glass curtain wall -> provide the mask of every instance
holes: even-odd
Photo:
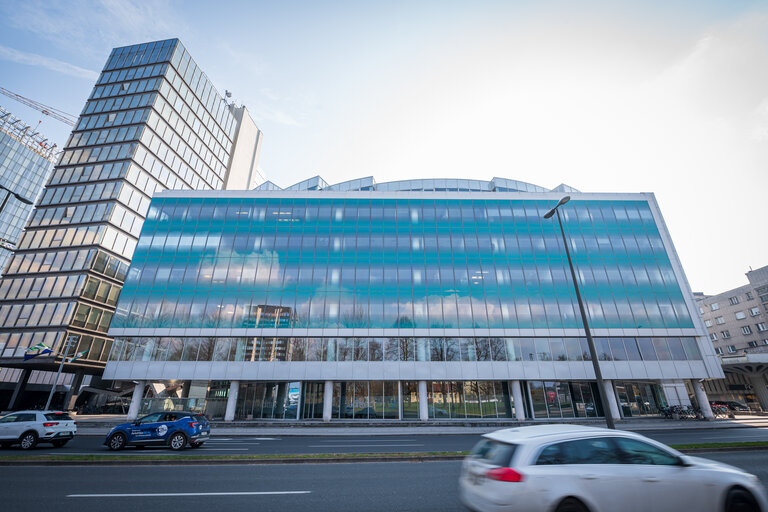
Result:
[[[599,402],[596,383],[579,381],[528,381],[533,417],[537,419],[547,419],[589,417],[599,417],[603,416],[602,408]]]
[[[541,222],[541,215],[552,206],[549,201],[491,199],[478,195],[479,199],[404,199],[300,197],[157,198],[153,201],[134,256],[134,263],[120,298],[115,327],[242,327],[266,325],[282,328],[576,328],[581,326],[555,224]],[[694,326],[647,201],[573,201],[565,213],[574,243],[573,256],[583,276],[582,288],[594,328],[688,328]],[[516,351],[500,350],[501,344],[490,337],[465,348],[457,339],[431,340],[426,357],[444,360],[480,358],[503,360]],[[560,339],[527,341],[522,358],[537,360],[566,360],[584,353]],[[687,357],[681,342],[652,344],[653,357],[673,359]],[[397,351],[403,360],[413,360],[417,340],[403,337],[398,346],[382,347],[382,352]],[[601,351],[604,358],[628,358],[638,350],[617,343]]]
[[[427,384],[428,388],[429,417],[437,419],[446,418],[513,418],[512,400],[505,382],[491,381],[434,381]]]
[[[322,419],[323,415],[324,399],[324,382],[304,382],[302,385],[302,404],[301,417],[304,419]]]
[[[615,388],[621,410],[624,417],[649,416],[659,415],[661,412],[661,408],[666,407],[666,401],[663,393],[659,386],[653,383],[646,382],[616,381]]]
[[[333,399],[334,403],[332,414],[334,418],[345,419],[399,419],[399,398],[397,381],[347,381],[334,383]]]
[[[298,402],[298,383],[280,382],[250,382],[241,384],[236,407],[236,417],[243,419],[296,419]],[[291,392],[293,387],[296,392]]]

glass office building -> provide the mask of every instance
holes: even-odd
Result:
[[[585,194],[563,185],[554,191],[511,180],[419,180],[376,184],[371,177],[331,186],[316,177],[283,190],[268,182],[252,192],[168,192],[153,198],[109,333],[116,337],[104,375],[111,379],[163,383],[169,390],[179,381],[196,382],[204,391],[195,404],[237,418],[331,419],[550,418],[597,417],[603,413],[558,225],[541,217],[567,192],[573,197],[562,212],[605,379],[609,381],[616,416],[655,415],[664,404],[688,402],[685,381],[722,375],[698,314],[653,194]],[[143,402],[143,411],[169,404],[169,398]]]
[[[52,171],[55,158],[55,144],[51,143],[40,134],[5,109],[0,106],[0,276],[18,242],[28,218]]]
[[[28,347],[42,343],[59,352],[68,338],[74,340],[69,353],[85,351],[84,357],[67,366],[67,370],[101,374],[112,344],[107,333],[152,196],[163,190],[219,190],[236,181],[244,188],[252,186],[260,133],[243,107],[237,108],[226,102],[177,38],[123,47],[112,50],[19,243],[0,285],[0,365],[41,370],[56,369],[57,359],[43,355],[25,363],[22,358]],[[249,162],[231,173],[231,164],[239,150],[242,154],[240,160]]]

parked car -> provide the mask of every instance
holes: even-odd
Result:
[[[726,408],[731,411],[745,412],[749,412],[750,408],[745,404],[735,401],[712,401],[709,403],[713,406],[722,406]]]
[[[193,448],[199,448],[210,437],[210,424],[208,420],[203,414],[184,411],[165,411],[153,413],[138,419],[131,423],[126,423],[115,426],[108,434],[105,439],[104,444],[112,450],[120,450],[130,445],[136,446],[165,445],[174,450],[182,450],[188,445]]]
[[[460,499],[470,509],[478,512],[512,510],[523,512],[541,511],[568,512],[675,512],[684,510],[730,512],[753,512],[768,511],[765,491],[756,477],[737,468],[702,458],[686,456],[662,444],[635,433],[574,425],[542,425],[501,430],[485,435],[463,462],[459,484]]]
[[[23,449],[30,449],[41,443],[50,443],[57,448],[62,447],[76,435],[76,423],[66,412],[58,411],[42,411],[28,410],[10,413],[0,418],[0,446],[6,448],[18,444]]]

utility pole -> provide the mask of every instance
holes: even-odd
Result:
[[[566,203],[570,200],[570,196],[565,196],[559,201],[557,205],[544,215],[544,219],[548,219],[555,215],[556,216],[562,237],[575,291],[591,357],[593,367],[597,383],[598,391],[605,417],[606,425],[609,429],[616,429],[608,400],[593,338],[589,327],[587,314],[583,302],[578,284],[577,278],[571,257],[558,208]]]
[[[56,386],[59,378],[62,372],[64,364],[68,354],[71,343],[77,340],[77,336],[75,335],[68,336],[62,355],[61,353],[62,358],[55,378],[52,385],[44,410],[48,410],[55,392]]]

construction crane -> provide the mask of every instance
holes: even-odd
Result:
[[[4,88],[0,87],[0,93],[40,112],[72,127],[76,126],[77,117],[62,111],[35,101],[12,92]]]

